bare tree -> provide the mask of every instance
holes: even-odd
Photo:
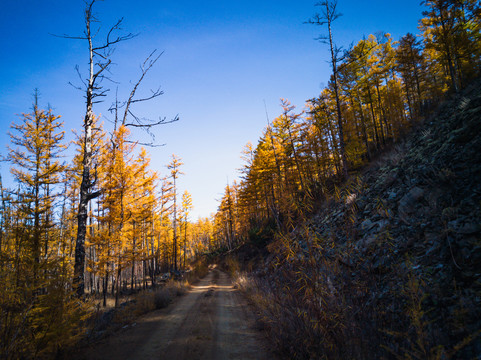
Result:
[[[332,22],[342,15],[336,12],[337,0],[326,0],[315,4],[315,5],[321,8],[321,14],[317,13],[305,23],[321,26],[327,25],[328,29],[328,35],[316,38],[321,42],[329,45],[331,57],[331,65],[333,73],[333,85],[336,101],[337,118],[338,122],[339,142],[340,153],[342,161],[343,171],[344,178],[348,176],[348,167],[345,148],[345,144],[340,101],[338,79],[338,74],[339,70],[338,65],[341,60],[340,54],[342,50],[336,46],[333,41],[332,30]]]
[[[108,109],[115,114],[114,126],[116,129],[119,123],[123,126],[138,128],[140,128],[147,132],[151,137],[152,142],[146,143],[135,142],[149,147],[161,146],[154,143],[155,139],[155,135],[149,130],[156,126],[170,123],[180,120],[177,114],[173,119],[167,120],[166,117],[159,117],[159,119],[155,120],[137,116],[132,108],[134,104],[151,100],[163,95],[163,91],[159,88],[155,90],[151,90],[149,95],[147,96],[137,98],[136,95],[138,89],[150,69],[154,66],[158,59],[162,56],[163,52],[157,55],[156,54],[157,50],[153,50],[140,66],[141,72],[138,80],[133,86],[128,98],[125,102],[120,102],[116,99],[115,103]],[[123,109],[123,114],[120,122],[118,111]]]
[[[119,19],[106,33],[101,40],[99,21],[93,13],[93,7],[97,0],[87,0],[84,17],[85,21],[85,27],[84,32],[81,36],[55,35],[59,37],[87,41],[89,51],[89,67],[88,78],[84,80],[77,65],[77,72],[83,85],[75,88],[85,91],[86,105],[86,111],[83,124],[84,135],[83,144],[82,178],[80,188],[80,195],[78,211],[78,226],[75,253],[74,282],[78,296],[82,297],[84,293],[85,240],[88,216],[88,205],[91,200],[101,195],[101,190],[93,191],[95,183],[91,174],[93,158],[92,149],[92,136],[94,115],[92,110],[93,104],[101,102],[109,90],[103,86],[102,82],[109,79],[109,69],[112,63],[112,55],[116,44],[131,39],[137,35],[130,33],[122,35],[116,35],[122,28],[123,18]],[[152,91],[150,95],[142,98],[135,98],[138,87],[146,75],[162,54],[155,57],[155,49],[147,58],[141,66],[141,75],[139,79],[134,85],[129,97],[120,107],[124,110],[122,125],[144,128],[152,137],[152,142],[143,145],[154,146],[152,134],[150,128],[157,125],[178,120],[177,115],[173,120],[167,121],[162,117],[157,122],[138,117],[132,112],[131,108],[134,103],[150,100],[164,94],[160,89]],[[116,100],[115,107],[117,125],[117,112],[119,105]]]
[[[72,36],[64,35],[63,38],[82,40],[88,42],[89,55],[89,75],[87,81],[83,79],[77,65],[77,71],[82,82],[86,93],[86,111],[83,124],[84,132],[83,147],[82,178],[80,188],[80,195],[78,211],[78,226],[75,253],[74,278],[74,286],[76,286],[77,295],[81,297],[84,293],[85,240],[88,216],[88,205],[91,200],[99,196],[99,192],[90,192],[94,185],[91,179],[92,157],[92,144],[93,104],[100,102],[102,97],[105,97],[108,90],[103,87],[101,83],[106,79],[106,74],[112,62],[111,56],[113,52],[113,46],[120,42],[133,38],[135,36],[130,33],[126,35],[115,36],[114,33],[120,30],[123,19],[118,20],[109,30],[103,40],[97,42],[97,38],[100,28],[92,25],[99,22],[93,13],[93,6],[97,0],[90,0],[86,5],[84,17],[85,19],[85,29],[82,36]]]

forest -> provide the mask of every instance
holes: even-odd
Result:
[[[337,47],[331,25],[339,15],[336,2],[330,0],[319,2],[304,26],[318,26],[322,43],[329,49],[331,77],[326,87],[300,109],[281,98],[279,115],[268,122],[256,144],[247,143],[240,153],[245,165],[240,170],[240,179],[225,186],[216,214],[209,217],[191,220],[193,201],[188,191],[179,194],[178,182],[183,173],[182,158],[172,155],[166,176],[151,168],[149,152],[153,144],[138,142],[134,132],[165,125],[182,126],[176,119],[146,120],[134,112],[134,105],[162,95],[160,91],[143,98],[136,93],[160,55],[154,52],[145,59],[139,79],[133,82],[129,98],[113,102],[114,125],[105,129],[103,119],[96,113],[96,104],[104,97],[115,46],[133,37],[120,31],[121,20],[112,27],[102,42],[94,35],[98,21],[94,15],[95,0],[86,3],[84,32],[81,37],[61,35],[67,41],[82,41],[89,54],[88,78],[83,82],[86,109],[71,145],[65,139],[66,130],[60,116],[51,107],[42,108],[36,89],[32,101],[32,107],[15,120],[9,131],[10,141],[2,159],[2,172],[7,166],[14,181],[7,186],[0,182],[0,358],[54,358],[86,336],[92,315],[108,306],[119,307],[126,295],[162,286],[161,278],[164,273],[180,274],[193,269],[199,262],[220,261],[251,246],[265,258],[271,254],[277,259],[276,272],[286,288],[296,289],[297,299],[278,304],[299,311],[294,319],[302,319],[310,311],[322,311],[309,305],[313,296],[329,298],[328,289],[296,273],[298,269],[309,277],[313,270],[334,265],[314,254],[338,246],[336,241],[300,244],[299,237],[309,239],[314,236],[300,228],[334,200],[348,203],[346,186],[356,187],[357,175],[432,118],[441,103],[462,94],[481,75],[481,4],[476,0],[423,0],[425,11],[419,22],[419,34],[408,33],[396,40],[388,32],[369,35],[346,49]],[[393,346],[386,354],[367,349],[344,353],[337,326],[343,319],[324,319],[326,325],[307,328],[305,352],[292,350],[292,339],[275,334],[275,323],[267,326],[285,358],[363,358],[404,354]],[[449,358],[451,353],[420,346],[403,358]],[[262,307],[264,285],[252,280],[250,285],[239,285]],[[266,314],[293,324],[294,320],[271,309]],[[253,257],[248,265],[251,273],[264,263]],[[299,264],[285,264],[302,252],[307,254]],[[67,148],[76,150],[72,162],[64,160]],[[344,291],[361,291],[360,282]],[[346,217],[343,228],[359,220]],[[325,346],[314,346],[319,337],[327,341]],[[243,267],[229,258],[231,268]],[[347,302],[341,306],[355,308],[356,304]],[[412,289],[419,285],[411,278]]]
[[[286,99],[280,99],[282,113],[265,128],[257,144],[247,143],[242,151],[245,164],[241,171],[241,181],[227,186],[218,211],[214,218],[215,238],[218,244],[228,248],[251,237],[265,242],[264,231],[279,229],[289,232],[303,214],[312,213],[324,194],[332,193],[349,174],[354,174],[375,158],[378,154],[404,136],[421,121],[428,117],[446,95],[458,92],[479,75],[481,49],[479,27],[480,6],[476,1],[425,1],[426,10],[419,26],[421,33],[417,35],[408,33],[396,42],[389,33],[369,35],[345,51],[340,51],[328,37],[327,44],[332,50],[331,64],[333,72],[329,84],[318,97],[307,100],[304,110],[299,110]],[[337,13],[333,3],[323,2],[321,14],[308,21],[315,25],[329,24]]]

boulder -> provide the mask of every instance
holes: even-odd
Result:
[[[424,194],[424,190],[422,188],[415,186],[417,187],[412,188],[408,193],[403,196],[399,202],[398,208],[398,212],[403,216],[409,215],[413,213],[415,209],[414,209],[418,201],[422,198]]]

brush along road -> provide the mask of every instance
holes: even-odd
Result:
[[[254,328],[254,320],[245,300],[239,292],[234,288],[228,275],[218,270],[214,269],[185,295],[167,308],[149,313],[138,319],[135,326],[130,327],[112,335],[101,343],[82,350],[79,359],[173,359],[177,360],[188,359],[274,359],[273,355],[267,351],[265,340],[260,332]]]

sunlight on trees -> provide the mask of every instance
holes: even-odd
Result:
[[[344,51],[334,46],[331,23],[338,17],[335,1],[322,1],[315,5],[321,10],[306,23],[327,27],[328,34],[317,39],[329,45],[331,57],[332,77],[328,85],[317,98],[307,100],[304,111],[297,114],[293,113],[294,107],[286,99],[281,99],[281,115],[265,128],[256,146],[248,143],[241,154],[245,164],[241,170],[241,183],[227,186],[214,219],[216,246],[228,248],[247,242],[264,243],[274,230],[291,231],[295,222],[313,210],[320,198],[326,200],[336,191],[336,185],[345,178],[348,170],[355,171],[363,166],[378,153],[400,138],[413,126],[426,117],[440,96],[454,92],[480,73],[480,5],[474,1],[457,2],[448,0],[423,1],[428,9],[420,23],[422,35],[417,37],[409,33],[396,42],[388,32],[371,35]],[[235,202],[232,201],[231,188],[235,188]]]
[[[318,3],[322,14],[316,14],[308,23],[327,26],[328,36],[324,39],[329,46],[333,75],[327,86],[300,111],[286,99],[280,99],[279,116],[267,124],[256,144],[247,143],[241,154],[244,163],[239,181],[226,184],[216,213],[207,218],[191,219],[193,199],[187,190],[178,198],[183,162],[174,154],[164,173],[150,170],[150,155],[145,148],[155,143],[140,144],[130,131],[141,127],[150,135],[152,127],[178,120],[146,120],[133,114],[132,105],[162,95],[159,89],[144,98],[136,94],[143,79],[160,56],[153,51],[141,65],[141,73],[124,103],[116,99],[111,109],[115,117],[113,127],[106,129],[92,107],[107,94],[101,84],[112,62],[113,45],[132,38],[132,34],[114,36],[122,21],[115,23],[104,40],[96,44],[97,20],[92,13],[95,0],[86,3],[84,34],[78,37],[61,36],[85,41],[89,50],[88,75],[82,88],[86,96],[86,110],[81,128],[71,146],[75,153],[71,162],[66,164],[63,152],[67,147],[62,123],[52,109],[40,110],[36,91],[32,111],[21,115],[12,125],[5,163],[9,165],[15,184],[4,186],[0,177],[0,354],[7,359],[52,356],[84,335],[85,320],[92,312],[92,298],[106,306],[108,298],[115,299],[115,306],[119,305],[124,294],[159,285],[163,273],[187,270],[191,262],[205,255],[232,250],[246,242],[261,247],[272,241],[274,235],[293,231],[299,220],[314,212],[320,203],[336,196],[338,186],[350,173],[360,169],[430,114],[440,97],[458,92],[481,73],[481,10],[478,1],[425,0],[426,11],[420,25],[421,35],[407,34],[396,42],[388,32],[370,35],[343,51],[335,46],[331,24],[337,17],[335,0]]]

